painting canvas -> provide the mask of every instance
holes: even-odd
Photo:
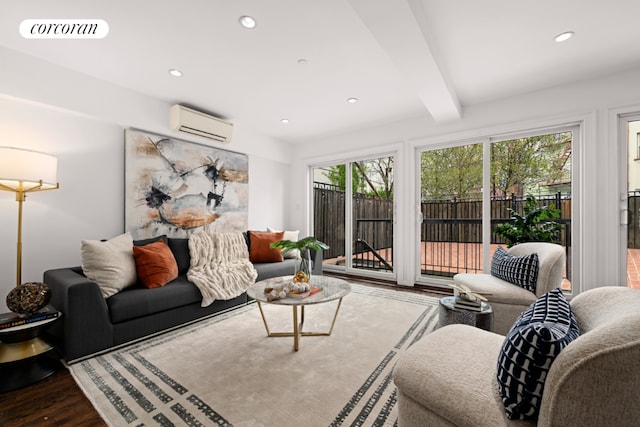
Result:
[[[137,240],[165,234],[170,237],[187,237],[195,231],[204,230],[216,232],[245,231],[248,225],[248,156],[230,151],[131,129],[126,129],[125,137],[125,228]]]

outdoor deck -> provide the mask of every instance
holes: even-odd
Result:
[[[640,249],[627,249],[627,285],[628,287],[640,289]]]

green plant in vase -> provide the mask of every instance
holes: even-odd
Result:
[[[560,210],[553,205],[538,207],[538,203],[534,196],[528,195],[526,199],[522,215],[512,209],[507,208],[511,213],[511,222],[500,224],[495,229],[495,233],[503,238],[507,241],[508,247],[525,242],[555,242],[557,239],[561,230],[561,224],[554,220],[560,218]]]
[[[270,247],[279,249],[284,252],[289,252],[298,250],[300,253],[299,264],[296,268],[296,273],[301,271],[305,274],[307,278],[311,277],[311,267],[310,250],[312,249],[317,251],[329,249],[328,245],[312,236],[309,236],[297,241],[287,240],[281,240],[270,244]]]

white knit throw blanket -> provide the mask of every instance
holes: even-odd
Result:
[[[212,233],[203,231],[192,234],[189,238],[189,248],[191,259],[190,268],[186,277],[198,287],[203,297],[201,306],[205,307],[217,300],[226,300],[234,298],[246,291],[249,286],[254,283],[257,276],[257,272],[250,261],[246,242],[241,232],[225,233]]]

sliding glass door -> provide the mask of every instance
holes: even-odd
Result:
[[[344,271],[355,274],[366,275],[393,275],[394,223],[394,156],[381,156],[319,166],[313,168],[313,220],[315,236],[328,244],[330,248],[325,254],[324,268],[329,271]]]
[[[498,225],[514,223],[512,217],[517,216],[535,221],[536,212],[544,212],[553,217],[553,221],[560,224],[552,240],[565,248],[566,262],[562,286],[564,290],[571,290],[571,267],[572,181],[572,151],[574,132],[568,131],[497,141],[491,144],[490,175],[491,232],[490,247],[490,257],[498,246],[506,247],[517,242],[495,232]],[[538,238],[544,238],[543,233],[538,233]]]
[[[500,224],[513,223],[513,215],[523,216],[535,209],[543,209],[554,213],[554,220],[560,224],[560,230],[552,240],[565,248],[567,259],[563,287],[568,290],[571,286],[572,244],[572,218],[576,204],[572,202],[574,194],[572,190],[572,148],[578,135],[576,126],[540,133],[511,136],[507,138],[489,137],[481,141],[463,143],[443,148],[422,150],[420,154],[420,201],[422,221],[420,232],[420,275],[424,282],[439,283],[439,279],[449,279],[457,273],[480,273],[489,271],[491,258],[498,246],[506,247],[513,243],[495,231]]]
[[[393,157],[381,157],[351,162],[353,181],[351,199],[351,220],[353,225],[352,236],[352,249],[351,268],[376,272],[393,272],[393,212],[394,208],[393,189]]]
[[[350,197],[346,193],[345,176],[346,164],[332,164],[314,168],[312,173],[313,179],[313,218],[314,236],[328,245],[329,249],[323,252],[324,260],[323,267],[332,270],[342,270],[346,267],[347,255],[345,241],[345,236],[347,232],[346,209],[346,197]]]
[[[420,272],[424,276],[449,278],[460,272],[482,273],[482,193],[483,171],[483,143],[472,143],[446,148],[426,151],[422,152],[420,161],[421,169],[421,207],[422,221],[420,233]]]

